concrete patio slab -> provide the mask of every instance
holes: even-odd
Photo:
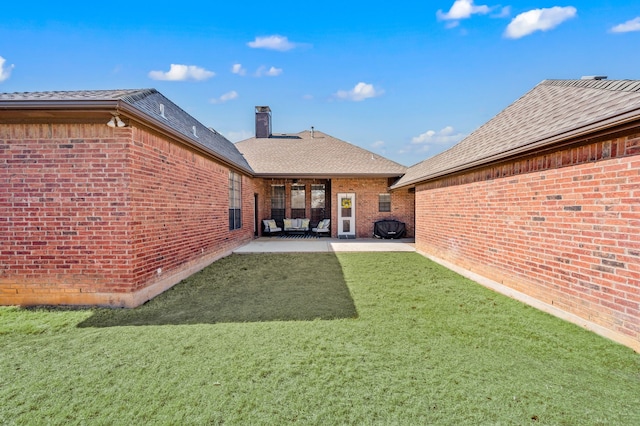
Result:
[[[253,240],[249,243],[234,250],[233,253],[243,254],[252,253],[319,252],[415,252],[414,239],[409,239],[390,240],[370,239],[358,239],[350,240],[323,238],[311,239],[284,239],[269,237],[264,237]]]

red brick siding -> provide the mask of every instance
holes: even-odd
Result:
[[[416,188],[416,247],[420,250],[445,259],[569,312],[603,326],[617,333],[635,338],[640,338],[640,155],[640,135],[600,142],[516,161],[424,184]]]
[[[118,294],[134,292],[153,283],[167,273],[186,267],[200,256],[224,251],[249,239],[253,228],[252,219],[253,189],[249,178],[243,192],[252,198],[246,198],[247,213],[242,230],[230,232],[228,228],[228,169],[185,148],[135,127],[111,129],[102,123],[90,124],[5,124],[0,126],[0,217],[0,304],[41,304],[92,303],[97,300],[92,294]]]
[[[331,212],[332,226],[332,236],[336,237],[338,228],[337,223],[337,211],[335,207],[337,202],[337,193],[355,193],[356,215],[356,238],[372,238],[374,222],[384,219],[394,219],[406,223],[407,237],[414,237],[414,194],[402,189],[391,193],[391,212],[379,212],[379,194],[388,193],[388,180],[384,178],[347,178],[332,179],[331,190],[332,203],[334,207]]]
[[[131,246],[134,254],[133,265],[133,278],[137,289],[192,260],[213,252],[224,252],[253,237],[253,186],[249,178],[244,177],[242,183],[243,206],[242,217],[243,225],[241,229],[229,231],[229,168],[154,134],[141,129],[133,129],[133,141],[130,152],[131,185],[130,192],[132,214],[131,233]]]

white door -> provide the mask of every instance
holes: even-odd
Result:
[[[338,221],[338,238],[355,238],[356,233],[355,218],[355,193],[338,193],[337,213]]]

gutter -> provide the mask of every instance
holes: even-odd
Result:
[[[372,174],[364,174],[342,173],[323,174],[305,173],[266,173],[254,172],[254,176],[258,178],[279,178],[283,179],[300,178],[332,179],[339,178],[383,178],[400,177],[405,173]]]

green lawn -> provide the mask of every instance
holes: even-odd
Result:
[[[356,425],[379,424],[474,424],[640,425],[640,354],[488,290],[414,253],[237,254],[223,259],[136,310],[81,310],[0,308],[0,424],[281,424]]]

